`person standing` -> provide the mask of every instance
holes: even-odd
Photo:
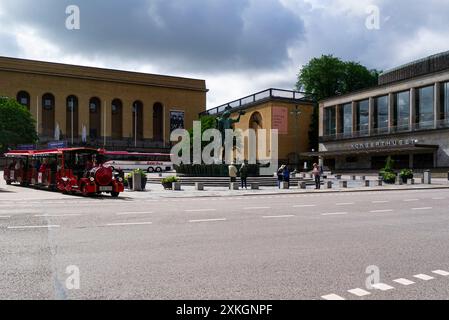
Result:
[[[243,163],[240,170],[240,175],[242,188],[243,188],[247,189],[247,185],[248,171],[248,166],[244,163]]]
[[[290,186],[290,171],[288,167],[289,166],[285,166],[283,172],[283,181],[288,183],[288,189]]]
[[[313,165],[313,170],[312,172],[315,179],[316,190],[322,189],[321,188],[321,170],[319,165],[315,163]]]
[[[282,187],[281,186],[281,182],[283,181],[283,177],[285,165],[283,165],[278,169],[277,173],[278,183],[278,188]]]
[[[232,183],[236,182],[236,178],[237,178],[238,171],[237,167],[236,167],[234,162],[232,162],[230,166],[228,168],[229,172],[230,182]]]

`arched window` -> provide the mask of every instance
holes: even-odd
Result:
[[[163,141],[163,124],[164,118],[163,114],[164,112],[164,108],[162,104],[160,103],[155,103],[153,106],[153,140],[156,141]]]
[[[115,99],[112,101],[111,108],[112,130],[112,138],[115,139],[121,139],[123,136],[123,127],[122,123],[123,123],[122,119],[123,115],[123,105],[121,100],[119,99]]]
[[[133,120],[133,136],[138,138],[136,139],[141,140],[143,139],[143,103],[140,101],[135,101],[133,104],[132,108]]]
[[[49,138],[54,137],[55,125],[55,99],[54,95],[50,93],[47,93],[42,96],[42,133],[44,137]]]
[[[79,118],[79,114],[78,99],[75,95],[71,95],[67,97],[66,102],[66,119],[67,137],[71,138],[73,133],[73,138],[77,138],[78,137],[79,125],[78,127]],[[73,132],[72,129],[72,122],[73,124]]]
[[[255,112],[251,115],[249,123],[249,128],[252,129],[256,130],[263,129],[263,119],[260,113],[259,112]]]
[[[95,139],[101,137],[101,132],[102,134],[101,127],[101,101],[98,97],[94,97],[90,99],[89,104],[89,128],[90,126],[89,134],[92,139]]]
[[[19,91],[17,95],[17,102],[28,108],[29,111],[30,109],[30,96],[28,92],[24,91]]]

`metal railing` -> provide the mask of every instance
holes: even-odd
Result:
[[[376,128],[370,130],[356,131],[348,133],[341,133],[326,135],[320,137],[320,141],[323,142],[333,141],[366,137],[379,136],[397,133],[410,132],[416,132],[429,130],[444,129],[449,129],[449,119],[442,119],[444,120],[422,122],[413,124],[412,126],[408,125],[390,127]]]
[[[278,89],[271,88],[245,97],[225,104],[201,113],[200,116],[211,115],[218,115],[228,110],[236,109],[241,108],[245,106],[268,99],[272,98],[276,98],[296,100],[306,100],[313,101],[312,97],[303,92]]]

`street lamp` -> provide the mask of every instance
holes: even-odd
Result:
[[[299,171],[299,123],[298,123],[301,112],[298,105],[296,105],[295,108],[295,110],[291,111],[290,114],[295,117],[295,131],[296,139],[295,143],[296,149],[296,158],[297,156],[296,163],[297,168]]]

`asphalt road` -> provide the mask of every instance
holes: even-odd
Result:
[[[23,191],[23,198],[0,192],[0,299],[293,299],[449,299],[449,190],[438,190],[265,196],[170,199],[159,200],[62,197],[43,191]],[[71,265],[79,269],[80,289],[67,287],[67,279],[74,274]],[[372,282],[378,289],[365,286],[370,271],[378,269],[380,277]],[[41,194],[48,199],[39,200]]]

